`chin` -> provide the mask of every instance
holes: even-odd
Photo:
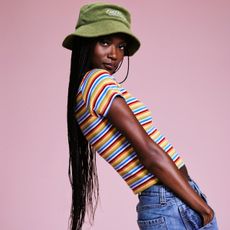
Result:
[[[108,71],[111,75],[115,73],[115,71],[113,70],[108,70]]]
[[[111,75],[115,73],[117,71],[105,68],[101,68],[109,72]]]

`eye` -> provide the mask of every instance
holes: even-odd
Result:
[[[110,42],[110,40],[105,38],[100,40],[99,41],[100,45],[104,46],[106,46],[104,47],[109,46]]]
[[[120,44],[119,48],[122,50],[125,50],[127,46],[127,44],[125,43],[121,43],[123,44]]]

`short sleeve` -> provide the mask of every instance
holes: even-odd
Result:
[[[89,71],[83,79],[83,81],[81,85],[81,91],[83,99],[86,104],[87,108],[89,109],[90,113],[98,114],[96,115],[106,116],[112,103],[116,96],[120,96],[123,97],[119,85],[115,80],[109,73],[108,71],[100,69],[95,69],[90,71]]]

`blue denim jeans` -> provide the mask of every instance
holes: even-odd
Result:
[[[213,230],[218,230],[216,219],[215,216],[212,221],[206,225],[202,227],[202,219],[200,215],[188,206],[180,199],[168,188],[163,185],[154,185],[139,194],[138,195],[139,201],[136,207],[138,217],[137,221],[138,225],[141,230],[153,230],[157,229],[162,230],[196,230],[200,229]],[[190,180],[189,183],[194,190],[207,202],[206,196],[203,194],[197,184],[192,180]]]

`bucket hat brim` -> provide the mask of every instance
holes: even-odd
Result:
[[[119,33],[125,34],[128,40],[127,43],[127,49],[128,53],[127,55],[131,56],[139,49],[140,45],[140,41],[134,36],[129,28],[123,23],[117,20],[102,20],[78,27],[75,31],[67,36],[64,40],[62,44],[65,48],[72,50],[73,48],[74,39],[76,36],[81,37],[92,38]]]

